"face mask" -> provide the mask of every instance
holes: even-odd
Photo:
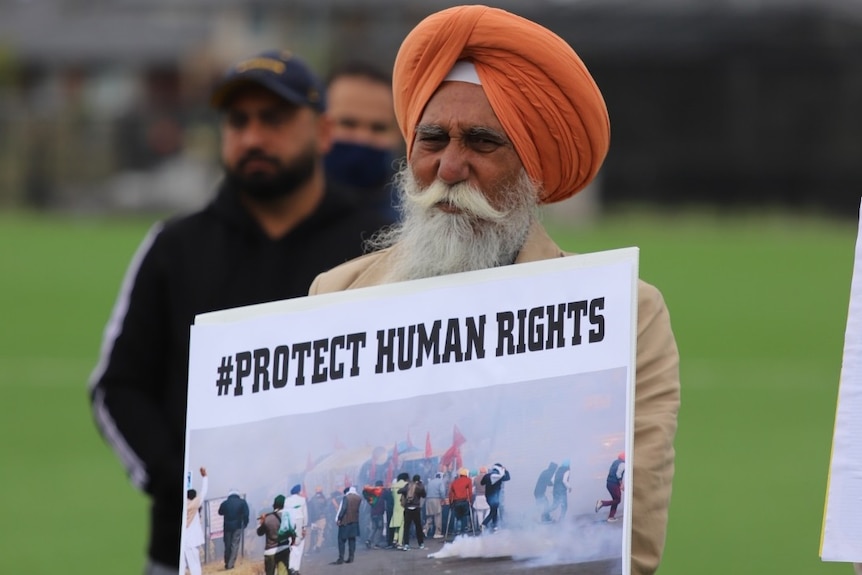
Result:
[[[387,184],[394,174],[393,162],[394,154],[389,150],[376,148],[361,144],[336,142],[324,159],[327,177],[344,185],[361,188],[379,187]]]

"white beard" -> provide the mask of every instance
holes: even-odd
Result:
[[[518,180],[500,193],[504,205],[496,210],[487,200],[481,191],[466,183],[449,186],[437,180],[425,189],[420,186],[407,166],[397,175],[401,195],[402,223],[373,238],[369,243],[372,248],[378,249],[395,245],[394,260],[388,281],[400,281],[496,267],[513,263],[524,242],[535,217],[534,209],[537,204],[538,190],[524,171]],[[459,209],[458,213],[445,212],[437,206],[441,203],[447,203]]]

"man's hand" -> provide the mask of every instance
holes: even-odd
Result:
[[[200,470],[200,474],[202,477],[206,477],[207,475],[206,469],[205,467],[201,467]]]

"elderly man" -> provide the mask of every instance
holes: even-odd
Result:
[[[309,290],[314,294],[566,256],[547,234],[534,215],[536,206],[566,199],[585,187],[595,176],[609,150],[609,121],[602,95],[582,61],[565,41],[545,28],[508,12],[483,6],[461,6],[440,11],[423,20],[404,40],[395,62],[393,78],[396,115],[407,145],[407,166],[399,175],[403,204],[403,224],[377,239],[378,250],[319,275]],[[658,568],[664,544],[674,460],[673,446],[679,402],[678,353],[664,301],[656,287],[639,282],[632,527],[632,574],[652,573]]]

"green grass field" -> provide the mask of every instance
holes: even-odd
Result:
[[[600,224],[575,231],[551,230],[565,249],[586,252],[635,245],[641,248],[641,277],[663,289],[682,356],[683,401],[677,444],[677,470],[665,558],[660,572],[665,575],[756,574],[789,573],[824,574],[853,572],[848,565],[820,563],[818,549],[856,232],[856,222],[785,216],[682,214],[662,216],[629,212],[606,217]],[[102,331],[127,264],[152,219],[87,219],[0,214],[0,322],[0,389],[2,452],[3,573],[44,574],[63,571],[94,574],[139,573],[143,565],[146,499],[131,489],[117,460],[98,435],[88,409],[86,382],[98,354]]]

